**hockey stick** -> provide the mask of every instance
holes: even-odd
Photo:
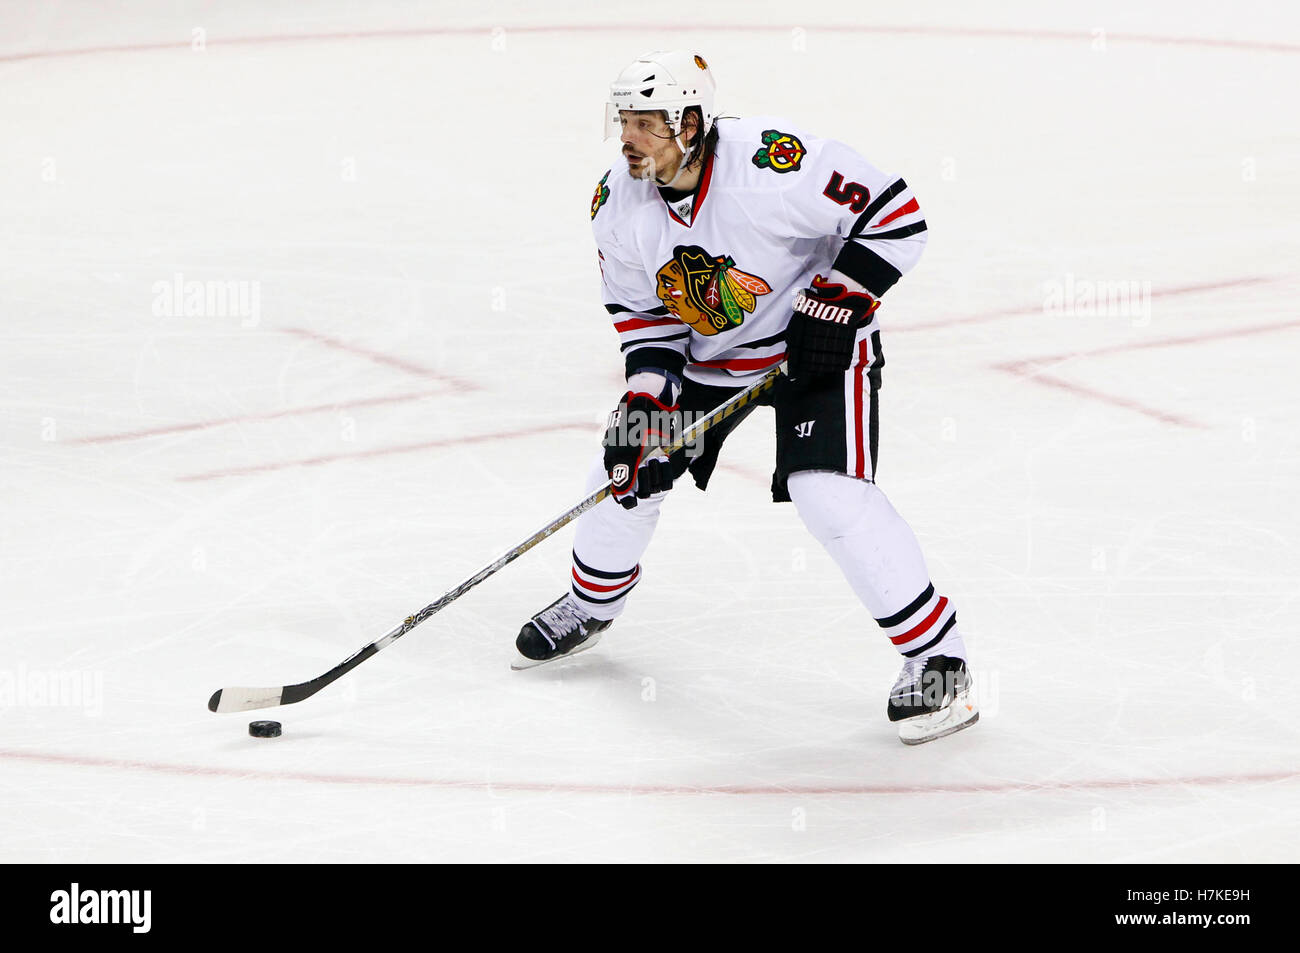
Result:
[[[460,584],[342,662],[318,677],[299,684],[265,688],[231,687],[217,689],[208,702],[209,711],[221,713],[252,710],[296,703],[313,695],[359,665],[593,507],[609,496],[612,484],[606,483],[513,548],[497,558]],[[683,449],[709,430],[751,403],[772,388],[782,371],[783,365],[769,371],[765,376],[686,429],[676,441],[656,452],[668,456]]]

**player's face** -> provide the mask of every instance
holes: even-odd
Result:
[[[620,110],[622,129],[621,141],[623,154],[628,164],[628,173],[635,178],[655,178],[662,182],[670,181],[676,173],[682,156],[674,141],[672,131],[663,117],[657,112],[643,112]]]

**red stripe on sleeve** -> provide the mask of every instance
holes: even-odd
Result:
[[[777,355],[755,358],[736,359],[716,361],[704,361],[692,362],[698,366],[724,369],[729,370],[753,370],[762,369],[774,366],[784,360],[787,355],[783,352]]]
[[[916,199],[912,198],[911,200],[887,216],[878,223],[871,227],[878,228],[888,224],[898,218],[902,216],[919,210],[919,205]]]
[[[653,319],[641,319],[630,319],[615,323],[614,327],[619,333],[653,327],[681,324],[679,320],[675,318]]]

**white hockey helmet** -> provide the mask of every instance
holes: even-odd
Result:
[[[699,106],[703,121],[700,140],[712,127],[716,114],[714,105],[716,86],[707,62],[698,54],[682,51],[655,51],[642,56],[621,72],[611,85],[606,108],[606,140],[622,135],[619,110],[652,111],[663,110],[675,137],[680,137],[682,120],[686,107]]]

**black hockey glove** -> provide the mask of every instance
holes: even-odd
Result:
[[[604,465],[613,484],[613,496],[620,504],[629,509],[637,505],[637,499],[670,489],[673,484],[673,476],[667,459],[660,456],[646,462],[645,457],[656,447],[669,444],[677,435],[681,424],[678,404],[666,405],[649,394],[628,392],[623,396],[617,409],[611,415],[604,440]]]
[[[853,364],[856,332],[870,321],[872,313],[880,303],[866,294],[850,292],[842,284],[825,282],[820,276],[815,276],[811,288],[801,291],[794,300],[792,317],[787,328],[787,375],[793,381],[807,383],[810,378],[847,371]]]

